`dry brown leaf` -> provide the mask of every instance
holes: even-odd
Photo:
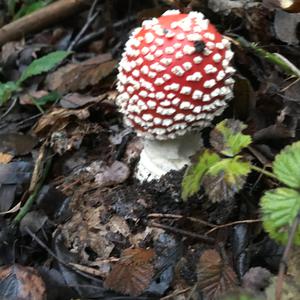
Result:
[[[95,175],[95,182],[101,187],[103,187],[115,185],[119,184],[123,182],[128,178],[130,174],[130,170],[128,166],[124,163],[119,161],[115,161],[111,166],[106,168],[101,172]]]
[[[10,295],[9,299],[29,300],[28,299],[42,300],[46,299],[46,291],[44,282],[36,270],[30,267],[26,267],[16,264],[11,266],[5,266],[0,268],[0,274],[1,290],[0,299],[6,299],[4,295]]]
[[[41,117],[38,122],[35,126],[34,129],[34,133],[38,135],[42,135],[51,130],[51,132],[58,131],[62,130],[63,129],[68,125],[70,121],[70,117],[75,117],[81,120],[87,119],[90,116],[88,108],[74,110],[70,110],[62,108],[54,108],[53,110],[46,114]]]
[[[21,105],[34,105],[33,100],[33,99],[37,99],[45,96],[49,94],[49,92],[44,90],[40,90],[36,91],[27,91],[21,94],[19,98],[19,101]]]
[[[13,157],[13,155],[6,153],[0,152],[0,163],[2,164],[6,164],[12,161]]]
[[[276,36],[276,38],[291,45],[298,45],[299,43],[298,27],[300,22],[300,14],[291,14],[287,12],[281,10],[277,10],[274,16],[274,20],[273,24]]]
[[[154,269],[151,261],[154,257],[154,251],[151,249],[144,249],[140,248],[132,249],[130,248],[123,251],[122,255],[118,263],[115,264],[112,269],[105,281],[105,286],[110,289],[123,294],[127,294],[131,296],[137,296],[141,294],[148,287],[150,283],[154,273]]]
[[[206,299],[212,300],[216,299],[220,296],[236,287],[238,283],[236,274],[232,268],[227,264],[224,261],[216,250],[205,250],[201,256],[197,268],[198,286],[202,293],[205,295]]]
[[[61,155],[73,149],[79,149],[83,140],[86,135],[94,133],[94,134],[98,134],[101,130],[101,126],[97,124],[94,124],[87,122],[83,123],[75,124],[70,124],[67,128],[62,130],[53,132],[50,139],[50,145],[56,154],[57,153]]]
[[[46,80],[46,84],[49,90],[54,91],[54,90],[64,94],[70,92],[74,92],[79,91],[89,86],[96,84],[109,75],[113,70],[117,64],[117,61],[112,59],[111,54],[102,54],[87,60],[81,63],[75,64],[69,64],[59,69],[53,73],[48,75]]]
[[[71,108],[73,109],[81,107],[90,103],[97,103],[102,101],[106,98],[106,94],[105,94],[95,97],[90,96],[77,93],[72,93],[65,95],[60,101],[60,103],[61,107],[66,108]]]
[[[288,12],[293,13],[299,13],[300,11],[300,1],[298,0],[263,0],[263,4],[268,7],[271,8],[280,8]]]

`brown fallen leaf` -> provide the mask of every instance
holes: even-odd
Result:
[[[106,94],[105,94],[95,97],[90,96],[77,93],[72,93],[65,95],[60,101],[60,105],[64,108],[72,108],[72,109],[81,107],[90,103],[95,103],[103,101],[106,97]]]
[[[13,155],[6,153],[0,152],[0,164],[6,164],[10,162],[11,162],[12,158],[13,160]]]
[[[291,13],[299,13],[300,11],[300,1],[298,0],[263,0],[263,4],[268,7],[271,8],[281,8],[281,9]]]
[[[3,299],[9,299],[28,300],[32,299],[37,300],[46,300],[46,291],[44,282],[36,270],[30,267],[27,267],[15,264],[11,266],[5,266],[0,268],[0,283],[1,281],[0,298]],[[9,295],[9,297],[6,296]]]
[[[154,257],[154,251],[151,249],[144,249],[140,248],[132,249],[130,248],[123,251],[120,260],[113,267],[111,271],[105,281],[105,286],[110,289],[123,294],[127,294],[131,296],[137,296],[143,293],[144,290],[148,287],[150,283],[154,273],[154,269],[151,261]]]
[[[106,167],[104,171],[97,174],[96,174],[95,178],[95,182],[101,187],[111,186],[114,185],[119,184],[123,182],[128,178],[130,174],[130,170],[128,166],[124,163],[119,161],[115,161],[110,167]]]
[[[113,70],[117,64],[117,61],[112,59],[111,54],[102,54],[87,60],[81,63],[76,64],[72,63],[60,68],[56,71],[47,76],[46,83],[47,88],[52,91],[57,91],[61,93],[65,94],[69,92],[74,92],[79,91],[89,86],[95,85],[110,74]]]
[[[59,131],[63,129],[69,124],[70,120],[71,117],[75,117],[80,120],[83,120],[88,118],[90,114],[88,108],[79,109],[75,110],[70,110],[62,108],[54,108],[53,110],[46,114],[42,116],[34,127],[34,133],[38,135],[43,135],[47,132],[52,131],[50,132]]]
[[[198,287],[204,295],[205,299],[212,300],[216,299],[220,296],[236,287],[238,283],[236,274],[232,268],[222,259],[219,253],[215,250],[205,250],[201,256],[197,268]]]
[[[12,132],[8,133],[0,134],[0,151],[5,153],[9,153],[16,156],[29,154],[38,142],[36,138],[28,134],[24,134],[17,132]]]

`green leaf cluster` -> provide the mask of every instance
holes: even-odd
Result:
[[[273,170],[279,181],[286,185],[286,187],[280,187],[276,189],[265,192],[265,193],[261,200],[261,207],[264,227],[271,237],[277,241],[285,244],[287,242],[290,228],[296,218],[300,212],[300,141],[286,147],[277,155],[273,164]],[[299,227],[294,238],[294,242],[296,245],[300,245],[300,229]]]
[[[66,51],[57,51],[49,54],[33,61],[23,72],[20,78],[16,82],[12,82],[0,83],[0,105],[2,105],[8,101],[14,93],[22,89],[22,85],[24,81],[34,76],[39,75],[45,72],[47,72],[54,68],[57,64],[64,60],[70,53]]]
[[[238,155],[242,149],[248,146],[251,142],[251,137],[242,133],[246,126],[241,121],[226,119],[217,125],[212,132],[210,141],[214,149],[212,150],[205,149],[198,159],[197,163],[188,168],[182,182],[182,199],[186,200],[200,190],[202,184],[211,201],[216,202],[229,199],[244,186],[245,180],[251,169],[250,163],[242,160],[242,157]]]

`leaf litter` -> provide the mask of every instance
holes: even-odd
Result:
[[[0,91],[0,215],[0,295],[6,295],[8,299],[16,299],[18,291],[23,298],[48,299],[77,299],[191,299],[204,295],[205,299],[219,299],[232,290],[237,295],[244,293],[260,297],[267,295],[271,300],[274,293],[273,275],[277,273],[282,247],[274,243],[262,229],[261,222],[230,226],[236,221],[257,220],[261,214],[257,201],[266,189],[273,189],[279,197],[284,191],[292,205],[298,205],[299,196],[292,194],[289,186],[299,186],[288,175],[297,172],[296,161],[280,161],[280,155],[275,163],[281,181],[289,187],[278,187],[271,180],[250,174],[248,162],[239,155],[244,155],[257,165],[269,164],[284,147],[299,139],[299,64],[298,8],[294,0],[290,7],[285,7],[282,1],[198,1],[116,1],[94,1],[98,12],[93,20],[89,20],[88,5],[73,18],[58,22],[52,27],[24,36],[21,40],[8,42],[1,48]],[[141,141],[124,126],[115,105],[116,94],[115,83],[118,63],[124,45],[132,29],[139,25],[142,19],[154,17],[169,8],[185,11],[196,9],[208,14],[215,25],[230,38],[235,39],[235,66],[238,70],[235,98],[215,129],[206,131],[203,136],[206,150],[200,150],[200,155],[194,158],[195,164],[186,170],[169,173],[158,182],[140,184],[132,177],[142,146]],[[294,280],[299,272],[297,255],[292,255],[288,268],[289,278],[284,286],[284,294],[298,296],[299,286]],[[0,13],[6,23],[26,13],[26,1],[18,1],[8,11],[6,0],[0,7]],[[37,198],[20,223],[13,221],[33,194]],[[51,158],[51,167],[44,179],[44,167]],[[85,34],[76,42],[77,34],[86,26]],[[155,228],[148,216],[157,215]],[[11,288],[8,295],[8,284],[18,285],[19,290]],[[71,43],[75,44],[73,54],[67,51]],[[47,155],[40,157],[41,147],[45,147]],[[286,231],[276,233],[286,240]],[[215,242],[208,245],[199,236]],[[225,225],[210,232],[212,226]],[[271,217],[275,206],[282,203],[272,203]]]

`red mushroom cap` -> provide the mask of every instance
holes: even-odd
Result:
[[[213,118],[221,113],[227,105],[225,101],[231,98],[234,81],[231,75],[236,71],[229,65],[234,53],[230,49],[230,42],[224,38],[208,20],[204,18],[203,13],[193,12],[182,14],[178,11],[168,11],[160,17],[142,22],[142,27],[135,29],[127,43],[119,66],[118,83],[117,87],[120,94],[117,99],[118,104],[127,124],[135,128],[138,135],[157,139],[171,139],[184,134],[188,131],[208,126]]]

